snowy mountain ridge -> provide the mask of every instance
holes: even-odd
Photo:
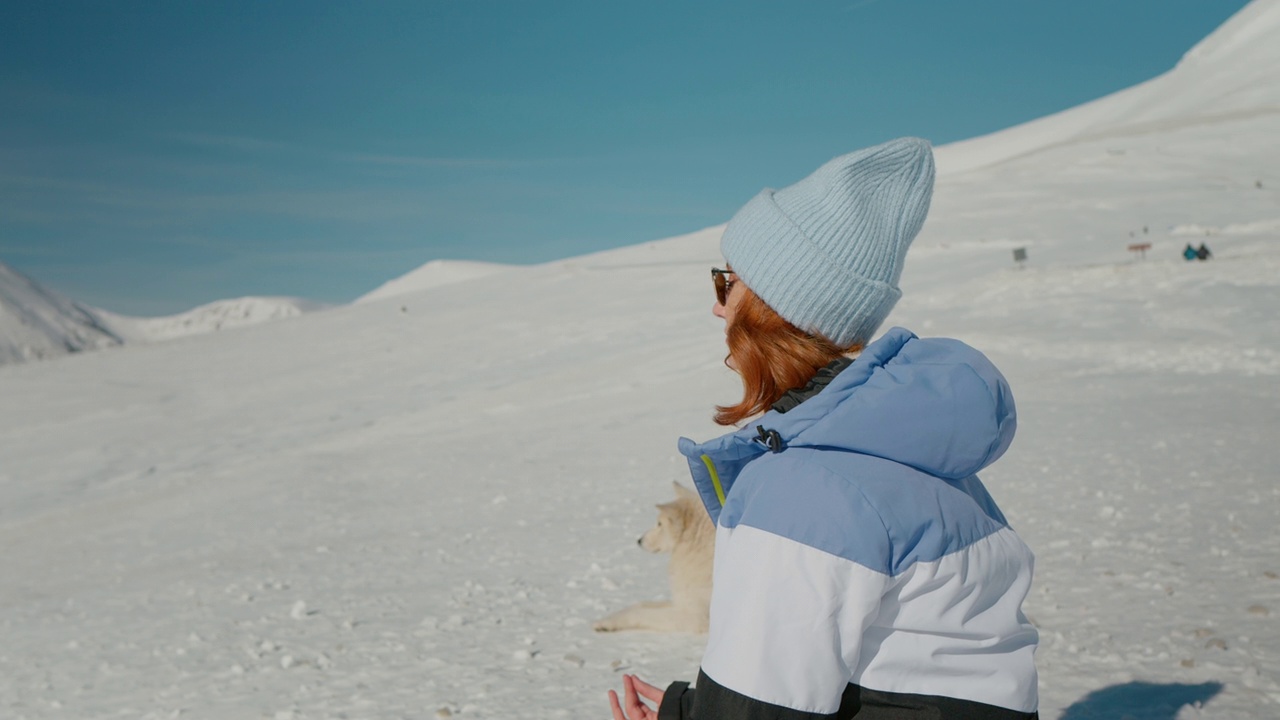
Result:
[[[1186,52],[1177,67],[1187,66],[1209,62],[1219,62],[1237,52],[1251,55],[1245,62],[1265,72],[1274,70],[1274,66],[1256,66],[1257,54],[1270,51],[1272,58],[1277,52],[1274,38],[1280,30],[1280,0],[1255,0],[1226,21],[1213,32]],[[1267,41],[1266,37],[1272,37],[1272,41]]]
[[[139,317],[123,315],[81,304],[43,286],[27,276],[0,262],[0,364],[53,358],[70,353],[116,346],[126,343],[151,343],[275,321],[330,307],[326,304],[301,298],[276,296],[252,296],[214,301],[177,314],[155,317]],[[408,273],[390,280],[354,301],[364,303],[400,296],[504,272],[513,267],[494,263],[448,260],[433,260]]]
[[[133,317],[119,315],[102,310],[94,311],[127,342],[155,342],[246,326],[292,317],[328,307],[324,304],[296,297],[249,296],[215,301],[175,315],[156,317]]]
[[[0,365],[53,358],[69,354],[118,346],[129,343],[150,343],[251,325],[291,317],[327,307],[320,303],[293,297],[246,297],[212,302],[178,314],[150,318],[125,316],[84,305],[48,288],[0,261]]]
[[[0,262],[0,364],[53,358],[70,353],[116,346],[126,343],[150,343],[266,323],[324,309],[331,305],[301,298],[277,296],[252,296],[214,301],[177,314],[155,317],[127,316],[81,304],[43,286],[33,279]],[[397,297],[504,272],[514,267],[495,263],[449,260],[433,260],[403,275],[390,280],[355,300],[357,304]]]
[[[512,266],[486,262],[436,259],[428,262],[414,270],[388,281],[371,291],[357,298],[354,303],[364,303],[413,293],[423,290],[482,277],[509,270]]]
[[[119,345],[124,341],[115,330],[103,322],[95,311],[43,286],[0,261],[0,365],[54,357],[65,354]]]
[[[937,150],[939,176],[962,173],[1067,144],[1165,131],[1197,125],[1229,123],[1236,120],[1280,114],[1280,20],[1280,0],[1254,0],[1186,53],[1174,68],[1160,76],[1093,101],[998,132],[950,144]]]

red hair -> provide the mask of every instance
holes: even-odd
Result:
[[[741,375],[744,391],[743,401],[731,406],[717,406],[714,421],[721,425],[736,425],[745,419],[766,411],[789,391],[805,386],[819,370],[844,355],[862,350],[860,343],[846,348],[839,347],[823,337],[805,332],[786,321],[748,288],[743,285],[741,302],[735,307],[733,321],[726,329],[726,340],[730,351],[724,362]]]

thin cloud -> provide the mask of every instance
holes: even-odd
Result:
[[[430,168],[500,168],[541,165],[565,162],[567,159],[527,159],[472,157],[447,157],[359,152],[338,152],[292,143],[250,137],[187,132],[169,133],[168,138],[190,145],[255,153],[269,152],[293,154],[333,161],[367,165]]]
[[[65,258],[74,257],[74,253],[61,247],[44,244],[38,245],[22,244],[0,243],[0,263],[6,258],[20,257],[29,258],[40,258],[44,259],[53,258]]]
[[[248,137],[209,134],[205,133],[176,132],[168,134],[169,138],[186,144],[200,146],[251,152],[272,151],[307,152],[306,148],[294,144]]]
[[[843,8],[840,12],[850,12],[862,9],[877,3],[881,0],[859,0]]]
[[[55,177],[19,174],[0,174],[0,185],[5,185],[22,188],[85,191],[98,191],[112,188],[107,184],[64,179]]]
[[[486,167],[510,167],[541,164],[546,161],[485,158],[454,158],[402,155],[384,155],[360,153],[335,153],[334,157],[350,162],[385,166],[449,168]]]

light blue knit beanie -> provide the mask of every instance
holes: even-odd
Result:
[[[898,285],[908,247],[923,226],[930,204],[936,170],[929,142],[918,138],[901,138],[835,158],[804,179],[782,190],[765,189],[734,214],[721,239],[721,254],[747,286],[783,318],[804,331],[821,335],[841,347],[867,343],[902,295]]]

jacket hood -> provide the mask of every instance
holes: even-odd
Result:
[[[921,339],[903,328],[894,328],[869,346],[821,391],[784,414],[774,409],[751,421],[743,429],[700,444],[681,437],[678,447],[688,460],[695,484],[714,521],[735,478],[748,462],[766,453],[806,447],[862,454],[893,461],[946,480],[962,480],[996,461],[1008,449],[1016,430],[1016,412],[1012,394],[1004,377],[983,354],[959,341],[941,338]]]

